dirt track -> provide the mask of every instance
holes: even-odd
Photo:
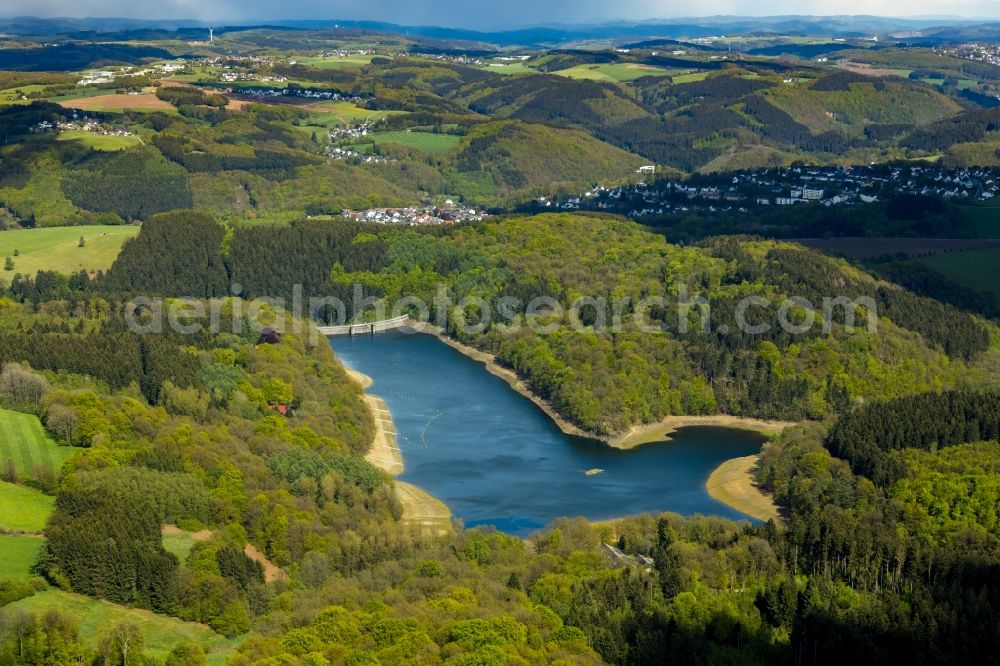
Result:
[[[288,576],[283,570],[272,562],[254,546],[248,543],[244,548],[244,553],[251,559],[258,562],[263,566],[265,581],[270,582],[277,580],[287,580]],[[195,532],[188,533],[191,538],[196,542],[201,542],[209,540],[215,533],[211,530],[206,529]],[[162,535],[175,535],[185,533],[177,525],[171,524],[162,525],[161,532]]]

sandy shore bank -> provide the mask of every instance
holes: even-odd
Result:
[[[693,415],[685,416],[670,416],[656,423],[632,427],[628,432],[606,440],[610,446],[620,449],[628,449],[652,442],[670,441],[672,434],[680,428],[696,426],[715,426],[756,431],[766,435],[772,435],[797,423],[788,421],[768,420],[728,415]]]
[[[349,377],[358,384],[363,390],[367,391],[374,383],[373,379],[367,375],[353,369],[345,367],[345,370]]]
[[[396,480],[396,493],[403,507],[402,521],[406,524],[441,533],[451,530],[451,513],[449,508],[442,502],[417,486]]]
[[[375,433],[371,447],[365,457],[368,462],[394,476],[401,474],[405,469],[401,452],[398,445],[397,434],[391,415],[383,400],[377,396],[367,393],[364,397],[365,402],[372,414],[375,422]]]
[[[777,506],[771,496],[759,489],[752,475],[752,470],[759,456],[751,455],[726,461],[713,471],[706,483],[706,491],[715,499],[745,514],[762,521],[772,519],[780,525],[782,521]]]
[[[363,398],[373,416],[375,424],[375,432],[371,447],[365,457],[370,464],[394,477],[400,475],[405,468],[401,451],[398,445],[397,432],[393,422],[391,413],[382,399],[376,395],[366,393]],[[420,488],[411,484],[395,480],[395,493],[403,508],[402,520],[404,524],[441,533],[451,530],[451,513],[447,505]],[[370,388],[374,383],[371,378],[357,371],[347,368],[348,375],[364,389]]]

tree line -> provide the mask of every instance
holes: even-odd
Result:
[[[1000,439],[1000,391],[948,391],[907,396],[890,401],[872,403],[842,415],[832,427],[826,443],[833,454],[850,462],[854,470],[884,485],[899,479],[904,473],[902,458],[895,453],[903,449],[935,450],[960,443]]]

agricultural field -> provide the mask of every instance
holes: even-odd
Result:
[[[327,132],[332,129],[349,125],[357,125],[367,121],[376,122],[393,112],[373,112],[356,107],[358,112],[347,110],[341,113],[337,113],[321,111],[309,113],[303,124],[292,125],[295,129],[308,135],[314,132],[320,137],[324,137]]]
[[[867,63],[861,63],[850,61],[842,61],[837,63],[836,67],[857,74],[874,77],[883,77],[894,76],[902,78],[906,78],[912,73],[912,69],[896,67],[880,67]]]
[[[401,145],[432,154],[443,153],[457,146],[461,142],[461,137],[454,135],[415,131],[388,131],[384,132],[378,132],[368,135],[376,145],[387,144],[396,144]]]
[[[970,79],[963,79],[956,81],[957,90],[971,90],[977,88],[979,84],[976,80]],[[926,77],[921,79],[922,82],[939,87],[945,85],[947,79],[941,78],[936,78]]]
[[[2,90],[0,90],[0,105],[21,104],[28,104],[32,100],[23,99],[19,98],[23,95],[40,92],[49,86],[42,84],[30,84]]]
[[[115,226],[82,226],[11,230],[0,232],[0,257],[10,257],[14,263],[14,270],[0,272],[0,283],[8,283],[15,274],[33,275],[40,270],[51,270],[66,274],[85,270],[89,271],[104,270],[111,266],[125,241],[139,233],[139,227],[127,225]],[[85,241],[84,247],[78,247],[81,235]]]
[[[39,553],[44,542],[40,537],[31,536],[0,535],[0,581],[9,580],[22,581],[32,578],[31,568],[37,562]]]
[[[358,67],[370,64],[373,56],[369,54],[354,54],[344,57],[328,57],[312,56],[296,57],[294,62],[319,69],[342,69]]]
[[[344,101],[325,101],[309,104],[304,107],[313,112],[310,117],[310,122],[321,125],[326,125],[332,122],[333,125],[340,125],[353,124],[366,121],[374,122],[393,115],[399,115],[401,111],[375,110],[366,109],[350,102]]]
[[[979,204],[962,206],[961,209],[965,220],[972,223],[975,227],[980,237],[985,238],[1000,238],[1000,201],[995,201]]]
[[[145,92],[138,94],[103,94],[69,99],[64,98],[57,101],[63,107],[99,112],[150,111],[160,111],[168,113],[177,113],[177,109],[171,104],[159,98],[151,92]]]
[[[686,74],[685,70],[674,70],[638,63],[606,63],[604,64],[585,64],[555,72],[554,74],[570,78],[612,82],[622,82],[629,81],[646,76],[660,76],[681,75]]]
[[[70,130],[59,133],[58,140],[63,141],[76,141],[95,150],[109,152],[123,150],[143,143],[140,137],[133,135],[127,136],[105,135],[79,130]]]
[[[529,67],[522,62],[493,62],[487,64],[483,69],[490,72],[501,74],[516,74],[537,73],[536,70]]]
[[[711,72],[707,71],[696,71],[698,72],[685,73],[672,76],[672,82],[676,84],[690,83],[705,80]]]
[[[1000,301],[1000,248],[973,250],[938,254],[919,260],[924,264],[940,272],[950,279],[971,289],[978,292],[993,293]]]
[[[792,239],[796,242],[816,250],[860,260],[872,259],[887,255],[903,255],[911,257],[933,253],[957,253],[964,254],[968,251],[996,249],[1000,250],[1000,240],[976,239],[895,238],[859,237]]]
[[[48,518],[54,509],[55,498],[35,489],[0,481],[0,530],[12,532],[21,532],[38,533],[44,529]]]
[[[52,589],[8,605],[4,609],[42,614],[51,609],[56,609],[74,616],[80,624],[80,636],[94,649],[106,631],[123,621],[132,622],[141,628],[145,641],[144,651],[161,662],[178,643],[191,642],[201,645],[205,651],[208,664],[223,664],[234,652],[241,639],[227,639],[217,634],[205,625],[157,614],[146,610],[134,609],[104,601]]]
[[[32,478],[36,467],[43,466],[57,472],[64,461],[75,452],[71,447],[58,446],[44,429],[36,415],[0,409],[0,465],[7,460],[13,460],[19,478]]]

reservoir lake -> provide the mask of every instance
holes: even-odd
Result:
[[[678,430],[669,442],[652,443],[630,450],[616,450],[601,442],[564,434],[539,408],[476,362],[430,335],[391,331],[378,334],[330,338],[332,347],[344,364],[371,377],[376,383],[368,390],[384,399],[393,416],[406,469],[399,479],[417,485],[444,502],[468,526],[491,524],[504,531],[522,536],[563,515],[599,520],[652,511],[673,511],[684,515],[703,514],[750,520],[747,516],[708,496],[704,483],[715,468],[727,459],[757,453],[765,438],[756,432],[716,427],[691,427]],[[587,470],[604,469],[603,473],[588,477]]]

